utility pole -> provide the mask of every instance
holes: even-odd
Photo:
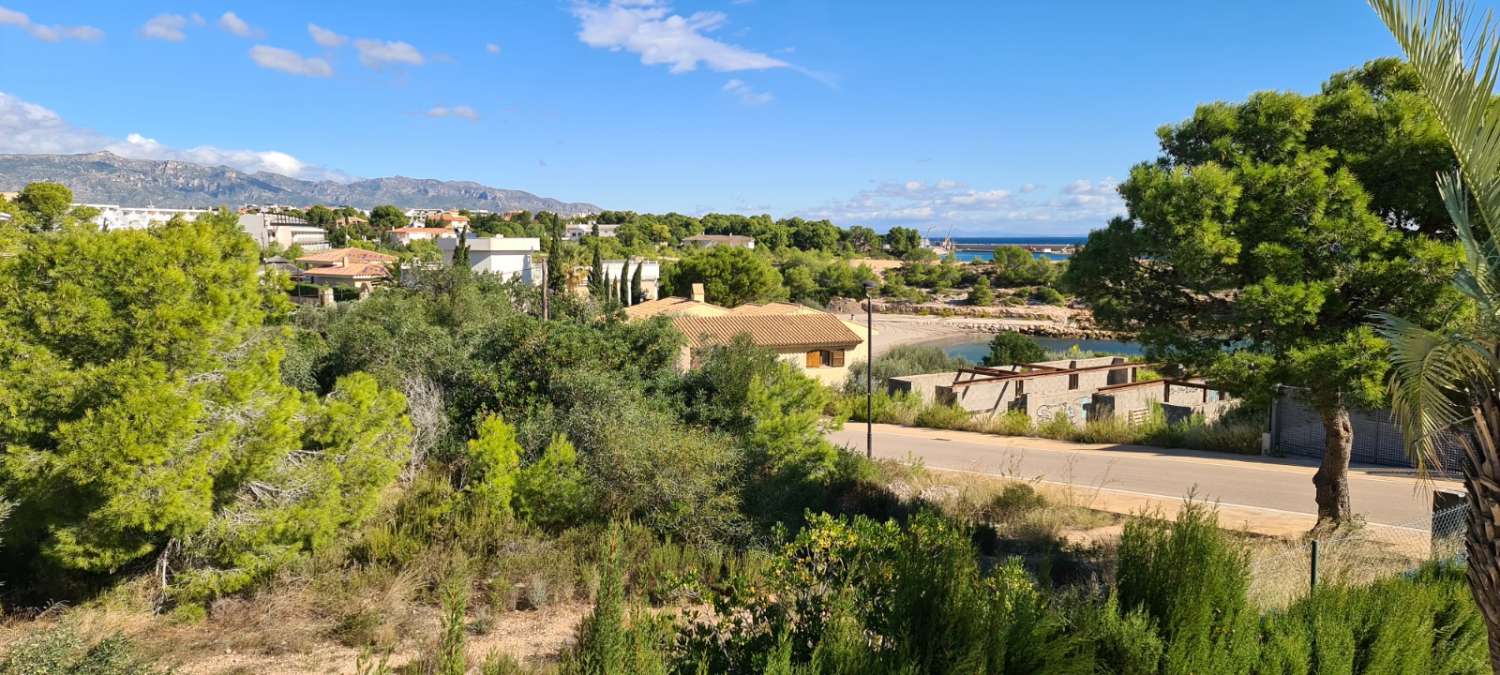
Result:
[[[864,282],[865,296],[865,302],[867,313],[867,332],[866,336],[867,354],[866,370],[867,400],[867,459],[873,459],[873,317],[873,311],[871,297],[871,291],[877,287],[877,283],[871,280]]]

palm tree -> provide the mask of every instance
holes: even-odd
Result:
[[[1459,161],[1460,172],[1438,178],[1438,185],[1465,254],[1453,286],[1470,301],[1441,330],[1428,330],[1394,316],[1378,315],[1381,333],[1392,343],[1393,378],[1390,388],[1394,418],[1402,427],[1408,450],[1423,469],[1434,464],[1439,440],[1449,429],[1472,421],[1473,434],[1466,434],[1464,476],[1471,509],[1466,536],[1470,590],[1487,624],[1492,670],[1500,675],[1500,534],[1500,381],[1500,250],[1496,247],[1493,228],[1500,224],[1500,109],[1494,105],[1494,90],[1500,70],[1500,43],[1491,16],[1466,37],[1469,16],[1463,5],[1442,0],[1369,0],[1394,35],[1413,66]],[[1476,232],[1476,225],[1487,227],[1484,236]]]

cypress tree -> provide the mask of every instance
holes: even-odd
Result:
[[[599,247],[596,244],[593,249],[592,263],[589,281],[589,288],[591,298],[602,301],[605,297],[607,290],[607,281],[605,277],[603,263]]]
[[[560,240],[555,233],[549,238],[547,256],[548,274],[547,281],[549,290],[554,293],[560,293],[566,290],[567,282],[567,273],[562,258]]]
[[[471,269],[470,250],[467,240],[467,233],[465,229],[461,228],[457,230],[458,240],[453,253],[452,266],[466,270]]]
[[[631,304],[637,304],[643,301],[643,269],[644,260],[638,262],[636,267],[632,275],[630,284],[631,300]]]
[[[627,276],[628,268],[628,259],[622,263],[619,281],[620,290],[619,295],[622,305],[627,307],[631,305],[631,300],[630,289]]]

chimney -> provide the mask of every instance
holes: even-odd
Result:
[[[698,302],[705,302],[705,296],[704,285],[701,283],[693,283],[691,289],[691,300]]]
[[[340,267],[348,267],[348,257],[347,253],[342,255],[340,263]]]

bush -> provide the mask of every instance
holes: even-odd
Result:
[[[889,378],[909,375],[948,372],[972,365],[969,361],[960,357],[949,356],[942,348],[928,345],[899,345],[875,357],[873,372],[874,387],[877,392],[886,391]],[[861,394],[865,391],[866,363],[860,360],[849,367],[849,375],[844,387],[844,392]]]
[[[1216,514],[1201,503],[1191,502],[1184,505],[1174,523],[1140,517],[1127,523],[1119,545],[1118,591],[1121,607],[1128,611],[1143,610],[1156,623],[1166,644],[1162,669],[1168,673],[1250,673],[1259,649],[1256,617],[1246,601],[1249,578],[1247,554],[1219,528]]]
[[[1046,355],[1044,350],[1029,338],[1019,333],[1009,332],[1003,332],[995,335],[989,343],[990,352],[983,360],[983,365],[992,367],[1031,363],[1044,360]]]
[[[993,303],[995,297],[988,277],[981,275],[976,281],[969,294],[968,299],[969,304],[976,306],[987,306]]]
[[[1055,289],[1047,286],[1042,286],[1034,289],[1029,295],[1029,299],[1042,304],[1051,305],[1060,305],[1064,304],[1066,300],[1065,296]]]
[[[1047,500],[1028,483],[1022,482],[1008,482],[1002,490],[991,498],[982,510],[983,516],[992,521],[1001,522],[1013,519],[1020,515],[1043,508],[1047,505]]]
[[[574,447],[564,434],[556,434],[537,460],[522,468],[516,478],[514,503],[516,510],[521,517],[540,526],[556,529],[581,523],[587,514],[591,495]]]
[[[917,414],[914,422],[916,426],[939,429],[961,430],[969,428],[972,421],[971,413],[955,406],[939,404],[933,404],[925,407]]]
[[[1269,615],[1262,621],[1265,647],[1261,656],[1261,672],[1296,673],[1352,672],[1369,673],[1489,673],[1487,635],[1483,622],[1472,602],[1461,568],[1433,563],[1408,578],[1397,577],[1361,587],[1324,585],[1283,612]]]

